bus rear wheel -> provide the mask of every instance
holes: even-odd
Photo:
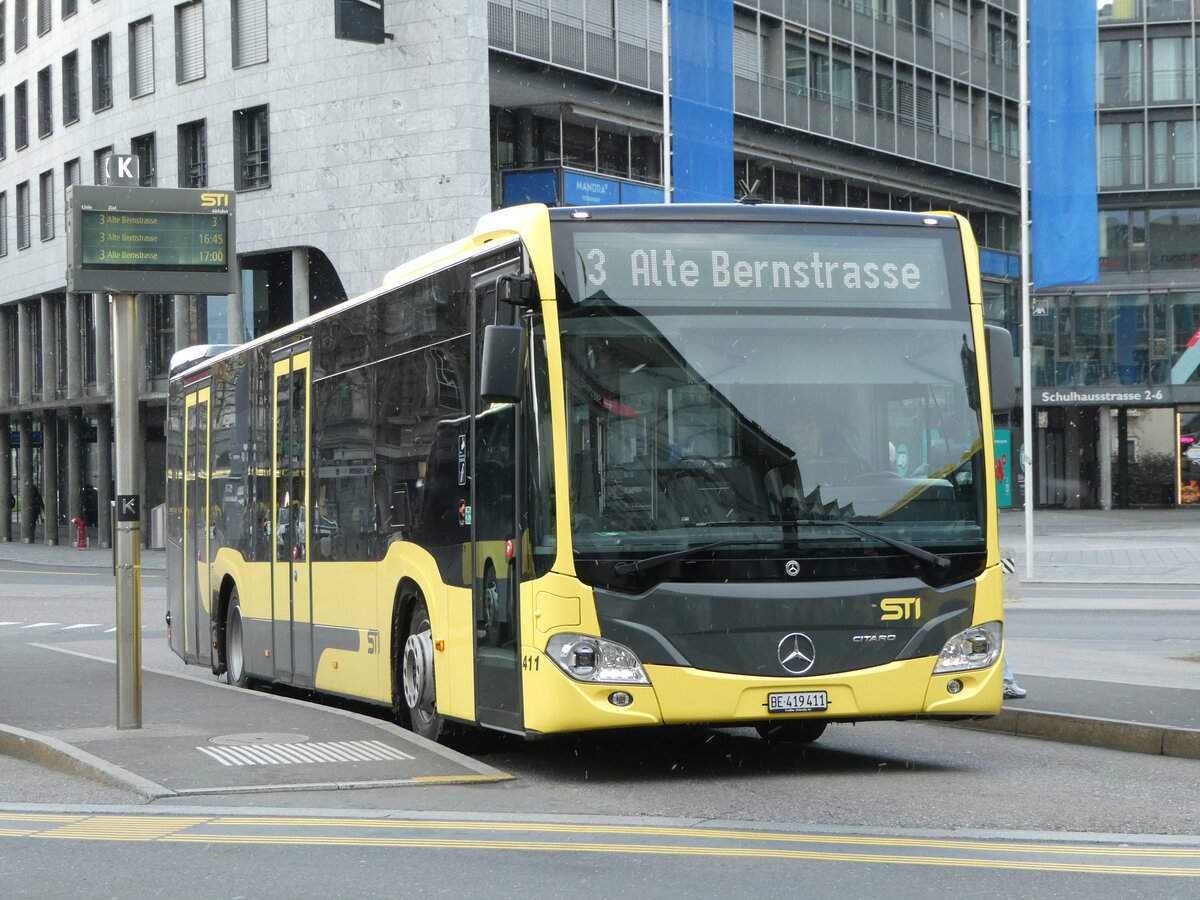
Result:
[[[246,673],[245,662],[243,626],[238,590],[235,585],[231,590],[228,603],[224,642],[226,670],[225,677],[228,684],[244,688],[250,683]]]
[[[802,721],[786,721],[762,723],[755,727],[761,738],[769,742],[812,743],[819,739],[825,731],[827,723],[821,720],[806,720]]]
[[[428,611],[424,599],[419,596],[414,598],[401,652],[398,700],[402,703],[403,724],[420,736],[436,741],[442,733],[444,720],[437,711],[434,671],[434,655]]]

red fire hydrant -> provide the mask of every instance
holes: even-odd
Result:
[[[88,547],[84,520],[79,517],[72,518],[72,523],[77,527],[78,533],[77,543],[75,544],[76,549],[86,549]]]

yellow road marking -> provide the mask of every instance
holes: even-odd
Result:
[[[21,824],[22,828],[0,829],[0,837],[35,837],[88,840],[323,846],[394,847],[437,849],[514,850],[726,857],[872,863],[1200,878],[1200,867],[1139,865],[1136,860],[1200,860],[1200,847],[1128,847],[915,838],[795,834],[714,829],[581,824],[461,822],[447,820],[403,821],[380,819],[125,815],[73,816],[0,812],[0,823]],[[574,836],[674,837],[679,843],[648,843],[570,839]],[[417,831],[490,832],[497,837],[445,837],[397,834]],[[899,854],[911,850],[944,850],[991,854],[986,857]],[[1046,856],[1101,856],[1118,861],[1111,863],[1057,861]],[[230,829],[275,829],[278,833],[232,833]],[[727,841],[749,846],[708,846],[704,840]],[[333,831],[343,834],[297,833],[304,829]],[[539,834],[559,834],[564,840],[534,838]],[[366,829],[394,833],[381,836],[361,833]],[[530,834],[529,841],[510,836],[514,833]],[[827,849],[801,849],[812,844],[826,845]],[[1043,857],[1032,859],[1011,858],[1025,854]],[[878,848],[877,852],[848,848]]]

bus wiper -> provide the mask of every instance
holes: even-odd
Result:
[[[907,542],[892,538],[864,527],[854,522],[842,519],[782,519],[751,522],[708,522],[694,523],[693,527],[707,527],[736,525],[763,526],[773,525],[798,526],[838,526],[846,528],[905,552],[923,561],[936,565],[940,568],[948,568],[952,561],[946,555],[934,554]]]
[[[698,546],[690,547],[680,550],[657,555],[638,560],[631,560],[619,562],[613,565],[612,573],[616,575],[623,575],[630,574],[656,567],[667,562],[703,552],[720,546],[741,543],[757,543],[757,541],[742,539],[724,539]]]
[[[786,520],[784,524],[800,526],[837,526],[846,528],[905,552],[923,561],[936,565],[941,568],[948,568],[951,564],[951,559],[945,555],[935,554],[907,542],[892,538],[878,532],[863,527],[850,521],[834,519]]]

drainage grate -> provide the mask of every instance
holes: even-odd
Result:
[[[380,741],[338,741],[311,743],[247,744],[239,746],[197,747],[198,750],[225,766],[281,765],[398,760],[411,760],[415,758]]]

